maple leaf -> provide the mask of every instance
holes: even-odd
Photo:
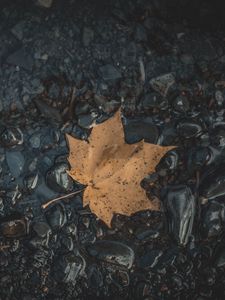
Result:
[[[75,180],[87,186],[84,191],[83,198],[83,206],[89,205],[90,209],[94,213],[110,227],[113,213],[117,213],[129,216],[137,211],[149,209],[156,210],[160,209],[159,201],[151,201],[147,196],[145,191],[140,185],[140,181],[148,174],[153,172],[158,162],[172,147],[164,147],[157,145],[146,143],[143,140],[135,144],[126,144],[124,137],[124,132],[119,110],[113,117],[93,128],[88,142],[83,140],[76,139],[71,136],[67,135],[67,140],[70,148],[69,161],[71,168],[69,175]]]

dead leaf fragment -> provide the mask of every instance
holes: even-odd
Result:
[[[71,166],[69,173],[73,179],[87,186],[84,192],[83,199],[83,206],[89,205],[92,211],[109,226],[114,213],[120,213],[128,216],[138,211],[148,209],[155,210],[159,210],[159,202],[149,200],[144,189],[141,188],[140,181],[148,174],[153,172],[158,162],[172,147],[162,147],[157,145],[145,143],[144,141],[134,144],[126,144],[124,138],[124,132],[121,120],[120,111],[118,111],[112,118],[94,127],[89,138],[89,142],[76,139],[68,135],[67,136],[70,152],[68,160]]]

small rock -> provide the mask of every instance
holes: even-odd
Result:
[[[40,137],[41,139],[41,134],[39,133],[35,134],[33,134],[29,140],[30,143],[32,148],[37,149],[40,147],[41,142]]]
[[[143,108],[147,110],[150,109],[156,108],[161,109],[165,109],[168,105],[166,99],[157,93],[149,93],[144,96],[142,104]]]
[[[50,87],[48,92],[48,96],[51,98],[56,99],[59,97],[60,93],[60,87],[55,83],[53,83]]]
[[[82,271],[85,267],[85,262],[83,258],[79,255],[80,256],[76,256],[73,254],[69,254],[62,256],[57,259],[54,265],[54,276],[57,281],[62,282],[71,282],[75,283],[77,277]]]
[[[10,128],[6,128],[1,132],[0,137],[0,144],[4,147],[12,147],[18,145],[22,145],[24,140],[23,134],[21,130],[19,128],[15,128],[14,127]]]
[[[163,96],[166,97],[170,88],[175,84],[175,78],[172,73],[167,73],[169,74],[164,74],[155,78],[152,78],[150,81],[150,85],[152,88],[154,90]]]
[[[14,219],[7,221],[0,224],[0,231],[3,236],[10,238],[16,238],[24,236],[28,233],[28,227],[26,221],[23,219]]]
[[[58,123],[62,122],[62,118],[59,112],[56,108],[50,106],[43,101],[44,100],[39,99],[35,99],[34,101],[36,106],[42,115],[53,123]]]
[[[83,39],[83,43],[85,47],[88,47],[93,40],[94,38],[94,32],[91,28],[85,27],[84,26],[82,41]]]
[[[154,125],[150,123],[142,121],[143,120],[129,120],[124,128],[126,142],[132,144],[132,143],[136,143],[142,140],[143,138],[146,142],[153,143],[157,143],[158,137],[159,135],[158,128]]]
[[[138,261],[139,261],[139,266],[142,268],[152,268],[156,265],[163,253],[161,250],[154,250],[150,251],[144,255],[140,257]]]
[[[78,125],[83,128],[88,128],[86,129],[92,128],[94,123],[95,123],[96,117],[96,115],[94,114],[86,114],[84,115],[80,115],[78,118]]]
[[[37,186],[39,179],[39,177],[38,172],[37,174],[25,176],[24,182],[26,187],[27,187],[27,189],[31,191],[32,190],[34,190]]]
[[[225,220],[223,220],[224,212],[224,206],[220,203],[216,201],[212,200],[210,202],[205,209],[206,210],[203,216],[202,220],[202,224],[205,237],[208,238],[219,237],[223,231],[224,224],[223,223]]]
[[[72,191],[74,185],[73,181],[67,172],[68,168],[68,165],[65,163],[57,163],[47,172],[46,177],[46,182],[49,188],[50,188],[54,191],[59,192],[68,192]]]
[[[23,38],[24,29],[26,25],[24,21],[22,21],[18,23],[11,29],[11,32],[15,35],[17,39],[21,41]]]
[[[128,269],[132,267],[134,259],[134,253],[132,249],[126,245],[122,243],[115,241],[101,240],[103,241],[98,241],[94,244],[90,246],[87,247],[87,250],[90,255],[100,260],[106,261],[106,262],[123,266],[127,267]]]
[[[24,157],[22,153],[18,151],[13,152],[7,151],[6,154],[6,158],[9,169],[13,177],[18,178],[22,173],[25,162],[25,161]]]
[[[223,106],[225,102],[225,96],[223,92],[219,90],[218,89],[215,93],[215,98],[218,105],[219,106]]]
[[[196,201],[195,196],[192,191],[188,186],[184,185],[171,185],[162,192],[162,196],[164,208],[166,213],[167,223],[168,228],[169,232],[177,242],[181,245],[186,245],[188,242],[193,229],[194,224],[194,220],[196,212]],[[163,192],[165,194],[163,197]]]
[[[101,67],[100,66],[100,71],[101,75],[104,80],[113,80],[120,79],[122,77],[121,73],[112,65],[109,64],[105,65]]]
[[[220,253],[219,253],[217,258],[216,261],[216,266],[219,268],[224,268],[225,266],[225,251],[224,249],[220,249]]]
[[[24,48],[22,48],[20,49],[8,56],[7,61],[8,64],[12,64],[13,65],[18,66],[28,71],[32,71],[33,65],[33,60],[29,54],[27,54]]]
[[[35,224],[34,222],[33,229],[37,234],[39,237],[43,238],[47,236],[51,233],[51,229],[47,223],[43,222],[36,222]]]
[[[56,230],[62,228],[65,224],[67,220],[66,212],[64,207],[61,203],[60,205],[57,205],[49,209],[46,213],[46,218],[49,224],[53,230]]]
[[[141,25],[138,25],[135,31],[135,40],[138,42],[146,42],[148,38],[147,35],[145,28]]]
[[[176,97],[173,103],[173,105],[174,109],[178,112],[183,113],[187,112],[190,108],[190,105],[187,97],[185,96],[179,95],[181,96]]]

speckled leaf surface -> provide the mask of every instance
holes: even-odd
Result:
[[[71,137],[67,135],[68,144],[70,149],[70,153],[68,158],[71,168],[69,172],[70,176],[75,180],[87,186],[84,192],[83,199],[83,206],[88,205],[93,212],[109,226],[111,225],[111,221],[114,213],[119,213],[128,216],[138,211],[149,209],[152,210],[159,210],[160,206],[158,201],[151,201],[147,196],[145,191],[140,185],[140,181],[148,174],[153,172],[158,162],[172,147],[162,147],[158,145],[150,144],[143,141],[135,144],[126,144],[124,137],[124,132],[119,110],[113,117],[93,128],[88,142]]]

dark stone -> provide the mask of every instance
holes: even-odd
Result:
[[[160,250],[153,250],[149,252],[142,256],[138,259],[138,263],[141,268],[151,268],[155,267],[160,257],[162,256],[163,252]]]
[[[142,140],[143,138],[146,142],[153,143],[157,143],[159,133],[157,127],[151,123],[145,122],[141,120],[128,120],[127,123],[124,128],[126,142],[132,144],[132,143],[136,143]]]
[[[33,224],[33,229],[37,234],[39,237],[43,238],[47,236],[51,233],[51,230],[48,224],[44,222],[37,222]]]
[[[27,235],[28,231],[27,221],[26,223],[25,219],[11,219],[11,220],[0,223],[0,231],[2,235],[8,238],[19,238],[24,236]]]
[[[83,33],[83,38],[82,36],[84,46],[87,47],[88,47],[93,40],[94,38],[94,32],[91,28],[85,27],[84,26]]]
[[[53,230],[57,230],[61,228],[66,224],[67,220],[66,212],[64,206],[60,204],[52,207],[46,212],[46,218],[50,226]]]
[[[122,243],[116,241],[112,241],[102,240],[103,241],[98,241],[92,245],[88,246],[87,249],[88,253],[92,256],[100,260],[105,261],[109,263],[115,264],[127,267],[127,268],[131,268],[133,264],[134,258],[134,253],[132,249],[126,245]]]
[[[13,65],[18,66],[28,71],[32,71],[33,65],[33,60],[29,54],[28,54],[24,48],[22,48],[17,51],[13,53],[9,56],[8,55],[7,62],[8,64],[12,64]]]
[[[120,79],[122,76],[120,72],[119,70],[118,72],[118,68],[117,70],[113,65],[107,64],[109,65],[105,65],[101,67],[100,68],[100,73],[103,79],[107,81],[108,80],[113,80]]]
[[[74,285],[78,276],[82,271],[82,270],[85,266],[85,262],[83,258],[79,255],[80,256],[76,256],[71,253],[71,254],[64,255],[58,258],[55,262],[53,269],[53,273],[54,277],[57,281],[62,282],[62,281],[67,283],[72,282]]]
[[[6,158],[9,169],[12,175],[12,176],[17,178],[22,174],[25,163],[25,159],[22,153],[17,151],[12,152],[8,151],[6,153]]]

